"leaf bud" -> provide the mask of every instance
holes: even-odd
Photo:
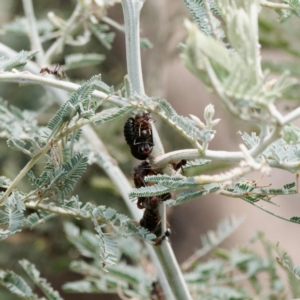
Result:
[[[215,113],[215,110],[213,105],[212,104],[208,104],[210,105],[207,105],[204,111],[204,117],[208,124],[211,124],[213,117]]]

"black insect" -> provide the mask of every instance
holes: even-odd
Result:
[[[171,230],[169,227],[165,232],[163,236],[157,239],[154,245],[159,246],[157,245],[161,245],[163,241],[167,238],[171,236]]]
[[[148,162],[144,161],[143,162],[138,165],[138,166],[134,168],[134,173],[133,175],[135,187],[137,188],[154,185],[153,184],[153,183],[143,181],[145,176],[157,175],[156,171],[152,169],[151,165]],[[148,197],[139,197],[138,200],[137,204],[138,208],[142,209],[145,208],[148,202],[152,205],[158,205],[160,201],[164,201],[171,198],[171,195],[168,193],[160,196]]]
[[[152,283],[152,289],[150,293],[150,300],[165,300],[165,297],[162,289],[158,281]]]
[[[140,225],[156,235],[156,236],[160,236],[161,234],[161,218],[159,214],[158,205],[156,204],[152,204],[149,202],[147,202],[146,208],[143,215],[142,219],[140,221]]]
[[[151,153],[153,148],[153,143],[151,139],[151,141],[145,140],[147,141],[143,141],[137,140],[137,143],[130,146],[132,156],[136,158],[136,159],[143,160],[147,159],[148,157]]]
[[[134,129],[137,136],[143,138],[147,138],[150,136],[152,136],[152,131],[151,118],[150,113],[144,112],[140,113],[139,113],[135,116],[134,123]]]
[[[150,155],[154,145],[153,143],[152,132],[151,119],[150,114],[146,112],[143,112],[136,115],[135,118],[129,118],[126,122],[124,126],[124,134],[126,142],[130,146],[132,155],[136,158],[140,160],[144,160]]]
[[[1,186],[0,188],[0,192],[6,192],[7,188],[8,187],[5,187]]]
[[[136,136],[134,129],[134,118],[130,118],[125,122],[124,129],[124,133],[125,139],[128,145],[131,147],[134,143]]]
[[[179,170],[180,168],[183,173],[183,166],[187,164],[187,161],[188,160],[184,159],[182,160],[178,163],[176,164],[177,163],[172,163],[172,165],[175,171]]]
[[[46,73],[54,75],[60,80],[61,79],[66,76],[64,72],[60,70],[61,67],[58,63],[53,71],[51,70],[47,67],[43,68],[40,70],[40,74],[42,74],[46,72]]]
[[[144,161],[143,162],[138,165],[138,166],[134,168],[134,175],[133,173],[134,183],[136,188],[144,187],[148,185],[149,184],[144,181],[144,177],[148,175],[153,175],[157,174],[156,172],[152,170],[151,166],[148,162]],[[138,208],[142,209],[145,208],[145,203],[149,200],[145,197],[139,197],[138,200],[137,204]]]

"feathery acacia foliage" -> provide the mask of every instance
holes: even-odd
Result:
[[[4,208],[0,210],[0,225],[4,227],[6,227],[6,229],[0,229],[0,240],[6,239],[7,237],[16,233],[16,232],[20,232],[24,221],[24,214],[25,206],[23,202],[21,201],[19,193],[15,192],[14,192],[5,200],[3,204]]]
[[[126,19],[126,12],[134,10],[134,21],[141,7],[126,4],[135,0],[124,0],[125,27],[108,18],[106,11],[108,7],[118,2],[114,0],[97,1],[93,4],[78,0],[73,15],[66,21],[53,13],[48,14],[48,19],[31,22],[23,17],[3,26],[3,32],[30,36],[33,49],[40,48],[32,36],[33,28],[41,42],[56,40],[46,51],[22,51],[14,57],[0,59],[0,79],[15,78],[16,82],[46,84],[74,91],[50,119],[46,128],[38,124],[39,112],[23,111],[0,100],[0,136],[7,140],[6,147],[26,153],[28,162],[15,179],[0,177],[0,240],[4,239],[22,230],[24,224],[32,230],[58,215],[87,221],[95,230],[80,229],[71,222],[65,223],[65,232],[69,241],[88,262],[83,260],[71,261],[71,269],[84,276],[82,280],[65,284],[63,289],[74,292],[99,293],[103,292],[116,293],[128,298],[148,299],[153,296],[153,290],[156,285],[158,274],[145,272],[144,266],[149,264],[140,241],[136,237],[152,244],[156,236],[115,209],[94,203],[89,197],[84,197],[84,205],[73,193],[76,184],[85,172],[88,164],[95,163],[103,168],[120,191],[124,199],[128,202],[128,183],[102,143],[91,128],[80,129],[89,124],[106,126],[106,122],[114,121],[136,110],[148,111],[157,115],[186,139],[193,148],[175,154],[175,162],[172,153],[166,153],[161,163],[160,159],[162,152],[154,128],[145,134],[151,134],[158,154],[151,162],[155,175],[143,177],[144,185],[140,188],[131,190],[129,198],[149,198],[172,192],[173,199],[165,201],[170,206],[178,206],[206,195],[217,193],[229,197],[239,198],[277,217],[296,224],[300,223],[299,215],[288,218],[276,214],[261,206],[261,202],[274,204],[274,197],[298,194],[297,184],[283,182],[281,187],[259,186],[257,181],[248,178],[248,173],[255,170],[266,174],[273,167],[295,172],[299,170],[300,152],[299,146],[300,132],[298,127],[290,123],[300,116],[299,108],[283,116],[276,108],[277,101],[287,95],[295,81],[288,78],[288,73],[284,69],[276,80],[269,80],[269,71],[262,69],[260,52],[258,18],[260,10],[260,2],[246,0],[239,4],[230,0],[187,0],[183,1],[196,24],[186,21],[187,39],[182,48],[182,59],[188,70],[215,92],[231,113],[246,122],[259,124],[261,134],[244,132],[241,137],[244,142],[240,152],[210,151],[209,144],[216,134],[214,127],[221,121],[214,118],[214,108],[209,104],[204,111],[204,123],[196,115],[180,116],[167,100],[149,97],[144,93],[142,80],[138,84],[140,72],[139,63],[131,59],[139,54],[140,45],[138,35],[133,34],[136,22]],[[242,219],[230,218],[221,223],[216,232],[211,231],[201,237],[202,247],[181,269],[189,271],[183,275],[194,299],[246,299],[254,296],[240,281],[248,281],[255,294],[278,299],[287,297],[275,263],[274,246],[258,232],[248,246],[225,250],[216,247],[240,225]],[[125,77],[124,86],[117,90],[103,82],[100,75],[96,75],[76,89],[71,84],[51,79],[44,80],[29,73],[20,73],[27,61],[36,56],[36,64],[54,65],[53,57],[63,52],[65,45],[84,46],[90,41],[92,33],[107,50],[111,49],[115,34],[110,30],[114,27],[129,36],[127,54],[129,75]],[[13,272],[0,270],[0,283],[15,295],[23,299],[38,299],[24,280]],[[102,63],[107,55],[95,53],[77,53],[65,57],[64,71]],[[48,299],[63,299],[41,276],[35,266],[23,259],[20,264]],[[278,7],[274,6],[282,21],[287,21],[293,14],[299,17],[299,1],[287,0]],[[218,160],[239,163],[234,169],[215,175],[204,174]],[[279,253],[278,262],[299,281],[299,267],[293,267],[286,254]],[[259,240],[266,253],[260,256],[251,249],[251,244]],[[266,289],[258,280],[263,272],[269,276],[270,286]],[[214,249],[214,257],[201,264],[198,259]],[[174,292],[183,289],[184,281],[177,280],[180,284],[172,285]],[[17,185],[27,175],[32,186]],[[188,159],[187,163],[169,170],[182,159]],[[293,297],[299,297],[299,289],[292,288]],[[162,215],[159,226],[166,227],[165,219]],[[166,255],[168,247],[161,247],[162,257]],[[261,5],[272,6],[272,2],[261,1]],[[134,52],[131,47],[137,42],[138,51]],[[163,236],[159,242],[168,243],[167,237]],[[289,278],[291,286],[296,287],[293,279]],[[176,292],[176,298],[190,299],[188,295],[180,298]],[[160,174],[167,169],[169,174]],[[163,269],[169,265],[164,261]],[[177,275],[169,271],[165,274]],[[117,104],[121,107],[110,107]]]
[[[12,58],[10,58],[0,57],[0,71],[5,72],[10,71],[13,69],[22,70],[26,64],[26,62],[27,60],[32,58],[37,52],[38,51],[21,51],[18,55]]]

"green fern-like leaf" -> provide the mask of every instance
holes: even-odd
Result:
[[[76,183],[81,176],[85,171],[87,166],[88,160],[88,158],[84,156],[80,153],[78,153],[73,157],[72,157],[71,161],[66,163],[62,165],[63,175],[63,176],[58,177],[60,178],[58,179],[62,181],[60,186],[56,185],[60,190],[62,197],[64,197],[70,193],[73,189]]]
[[[87,54],[76,53],[76,54],[69,55],[65,57],[65,64],[63,67],[64,70],[68,70],[81,67],[85,67],[95,65],[102,63],[105,59],[105,56],[100,54],[93,53]]]
[[[159,105],[162,110],[163,110],[166,115],[166,116],[168,119],[172,119],[177,116],[177,114],[176,112],[170,104],[166,100],[158,98],[154,98],[153,101]]]
[[[203,190],[189,190],[178,194],[176,200],[177,201],[169,201],[166,203],[170,206],[174,206],[182,204],[207,194],[207,192]]]
[[[7,32],[5,33],[19,34],[26,35],[30,34],[30,28],[28,25],[28,20],[24,17],[18,17],[13,20],[13,21],[9,23],[3,24],[3,29]],[[39,34],[44,34],[52,31],[53,30],[53,26],[52,25],[47,19],[42,19],[44,20],[37,20],[36,24]]]
[[[200,237],[202,245],[202,247],[199,251],[198,255],[201,257],[205,254],[212,250],[214,248],[215,248],[220,244],[234,232],[235,232],[238,227],[240,226],[244,219],[245,218],[238,218],[234,216],[230,216],[230,217],[223,220],[219,223],[218,222],[217,230],[215,231],[208,231],[205,235],[201,235]]]
[[[292,218],[291,216],[290,221],[295,223],[300,224],[300,217],[296,216],[293,217]]]
[[[152,186],[142,187],[138,189],[132,189],[129,194],[130,199],[131,198],[142,197],[146,197],[157,196],[174,191],[174,188],[165,186],[160,183],[159,183]]]
[[[63,123],[69,121],[74,117],[76,113],[80,111],[79,103],[83,102],[88,103],[90,102],[85,100],[89,99],[95,89],[97,83],[101,82],[101,76],[93,76],[92,78],[81,86],[72,94],[70,98],[57,112],[49,122],[48,126],[52,131],[52,133],[48,139],[50,138]],[[83,107],[84,110],[88,110],[88,107]]]
[[[17,232],[21,231],[22,226],[25,220],[24,217],[24,213],[25,207],[24,203],[20,200],[18,192],[14,192],[4,201],[3,206],[4,204],[4,210],[0,210],[0,225],[2,226],[6,226],[6,229],[0,229],[0,240],[6,239],[7,237],[16,233]]]
[[[247,133],[245,132],[242,136],[242,138],[243,140],[250,149],[255,147],[259,142],[259,138],[254,131],[253,133],[252,131],[251,136]]]
[[[0,71],[10,71],[13,69],[15,69],[22,70],[25,65],[26,65],[27,61],[28,60],[32,58],[38,51],[34,50],[32,51],[22,51],[18,53],[15,57],[11,58],[0,57]]]
[[[121,108],[116,108],[108,109],[102,112],[100,118],[93,123],[96,125],[102,124],[109,121],[114,120],[127,114],[134,110],[134,107],[133,107],[129,105],[126,105]]]
[[[128,229],[129,233],[131,233],[149,242],[155,239],[156,237],[156,235],[152,233],[149,232],[146,228],[139,226],[137,226],[130,222],[129,221],[126,225],[127,229]]]
[[[27,174],[29,178],[29,180],[35,188],[41,188],[45,186],[46,185],[48,185],[49,181],[48,172],[45,172],[45,171],[41,174],[39,178],[36,178],[33,173],[31,169]]]
[[[94,227],[98,234],[96,236],[98,240],[98,251],[100,258],[105,264],[110,265],[114,265],[116,262],[118,258],[119,254],[117,243],[115,239],[111,236],[111,234],[103,232],[102,227],[96,222],[97,215],[95,210],[93,213],[94,220],[93,218]]]
[[[198,159],[193,161],[188,161],[186,165],[182,166],[183,170],[192,168],[197,167],[203,166],[208,164],[212,161],[210,160],[202,159]]]
[[[32,156],[32,154],[29,150],[25,149],[26,143],[22,140],[15,138],[10,138],[7,142],[8,147],[15,150],[21,151],[26,154],[30,156]]]
[[[292,275],[293,275],[296,280],[297,278],[298,283],[296,283],[299,287],[300,275],[300,266],[293,266],[292,260],[286,252],[282,253],[279,249],[278,250],[279,244],[276,245],[276,250],[279,256],[279,257],[276,258],[277,262],[283,267]],[[291,283],[291,278],[290,281]]]
[[[177,113],[167,101],[162,99],[155,98],[151,100],[153,101],[153,102],[159,105],[159,106],[163,112],[164,117],[166,117],[170,120],[175,123],[175,124],[180,130],[185,132],[187,136],[188,135],[197,140],[206,141],[210,141],[215,133],[215,131],[213,130],[207,130],[205,129],[201,130],[193,120],[189,118],[183,116],[177,115]]]
[[[156,174],[158,175],[146,176],[145,175],[144,180],[145,182],[149,182],[158,183],[164,181],[173,181],[171,182],[183,181],[183,177],[181,176],[172,176],[165,174]]]
[[[48,211],[39,211],[39,213],[33,213],[29,215],[26,219],[26,223],[29,228],[32,229],[38,225],[45,222],[47,220],[55,216],[56,216],[56,214],[47,212]]]
[[[184,0],[184,4],[185,4],[194,20],[197,24],[200,30],[209,36],[212,35],[212,31],[211,27],[209,23],[207,14],[203,0]],[[220,15],[220,13],[214,1],[210,0],[209,2],[210,8],[212,11],[218,15]],[[213,25],[214,25],[216,29],[220,26],[220,22],[213,16]],[[218,37],[224,37],[224,32],[220,29],[218,29],[219,33]]]
[[[1,132],[0,136],[6,137],[7,138],[14,137],[19,139],[24,137],[29,139],[34,137],[40,130],[37,124],[34,113],[26,110],[22,111],[16,107],[12,105],[8,106],[7,102],[0,98],[0,128]]]
[[[48,300],[63,300],[57,291],[54,290],[48,282],[44,278],[40,277],[40,272],[36,269],[35,265],[32,264],[28,261],[24,259],[20,261],[19,262],[21,266],[22,266],[24,270],[38,287],[41,289],[46,296]]]
[[[67,221],[64,225],[64,230],[69,241],[73,244],[74,244],[80,253],[82,255],[89,258],[94,258],[96,261],[99,257],[98,256],[98,240],[95,235],[96,234],[91,233],[90,231],[84,230],[80,233],[80,231],[78,227],[73,224]]]
[[[89,22],[88,25],[90,29],[95,36],[103,45],[105,47],[108,49],[111,49],[112,47],[111,45],[114,39],[115,35],[116,34],[112,32],[108,32],[109,28],[109,26],[105,24],[104,25],[98,24],[94,24],[91,22]]]
[[[17,296],[19,298],[26,300],[39,300],[39,297],[35,294],[33,292],[29,285],[27,284],[23,278],[11,271],[1,271],[0,269],[0,284],[6,288],[13,294]]]

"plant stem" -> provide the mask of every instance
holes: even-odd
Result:
[[[291,5],[286,4],[276,3],[268,1],[265,1],[261,0],[260,3],[260,5],[268,8],[275,9],[280,9],[293,10],[295,9],[290,6]]]
[[[91,218],[87,216],[79,213],[73,212],[75,211],[65,209],[60,207],[57,207],[52,205],[40,203],[38,203],[35,201],[29,201],[31,202],[26,202],[25,204],[27,208],[38,210],[41,210],[53,213],[60,215],[66,216],[70,216],[76,218],[84,220],[87,220]]]
[[[122,32],[124,32],[124,27],[125,26],[121,25],[115,21],[104,15],[101,18],[101,20],[109,25]]]
[[[128,75],[134,92],[138,94],[144,95],[144,84],[143,84],[140,49],[140,38],[139,34],[140,28],[140,20],[139,22],[140,12],[144,1],[138,0],[122,0],[123,11],[124,15],[125,27],[126,49],[127,69]]]
[[[31,84],[37,84],[41,86],[45,86],[58,88],[67,91],[73,92],[77,90],[80,86],[71,82],[59,80],[52,78],[47,77],[40,75],[34,75],[26,71],[24,72],[13,73],[8,72],[0,74],[0,82],[13,82],[18,83],[22,85]],[[119,106],[124,106],[122,105],[127,104],[124,98],[123,102],[120,98],[116,96],[109,96],[109,101]],[[99,91],[94,91],[92,95],[93,99],[102,100],[108,98],[108,96],[106,93]],[[39,71],[39,67],[37,70]],[[1,49],[0,52],[1,54]]]
[[[33,7],[32,0],[23,0],[23,7],[29,26],[29,36],[31,44],[31,48],[32,50],[36,50],[40,51],[36,54],[37,62],[39,64],[41,64],[43,60],[44,52],[39,35],[36,23],[36,20]]]
[[[3,202],[13,190],[21,180],[35,164],[39,159],[42,156],[49,150],[50,146],[48,145],[47,145],[44,147],[35,155],[33,157],[20,172],[10,185],[6,191],[0,199],[0,204],[3,203]]]
[[[65,41],[68,35],[72,31],[73,27],[81,13],[83,8],[81,1],[77,1],[77,4],[71,16],[67,22],[60,38],[57,39],[46,52],[43,59],[42,63],[45,65],[50,64],[54,55],[59,54],[63,49]]]
[[[128,75],[134,92],[140,95],[145,95],[142,73],[140,50],[140,43],[139,30],[140,32],[139,20],[140,12],[144,1],[138,0],[122,0],[123,11],[125,23],[126,48],[126,52]],[[168,243],[163,243],[160,247],[156,247],[156,252],[159,256],[161,266],[168,280],[168,285],[166,281],[161,283],[165,294],[168,295],[168,299],[173,299],[172,294],[172,290],[177,300],[178,299],[183,300],[187,299],[187,300],[191,299],[191,297],[186,284],[184,280],[178,264],[171,247]],[[153,141],[155,146],[152,152],[152,156],[162,155],[164,151],[160,138],[154,126],[152,126]],[[163,207],[159,210],[163,213],[162,218],[163,222],[166,220],[165,211],[165,204],[161,204]],[[167,227],[163,223],[162,228]]]

